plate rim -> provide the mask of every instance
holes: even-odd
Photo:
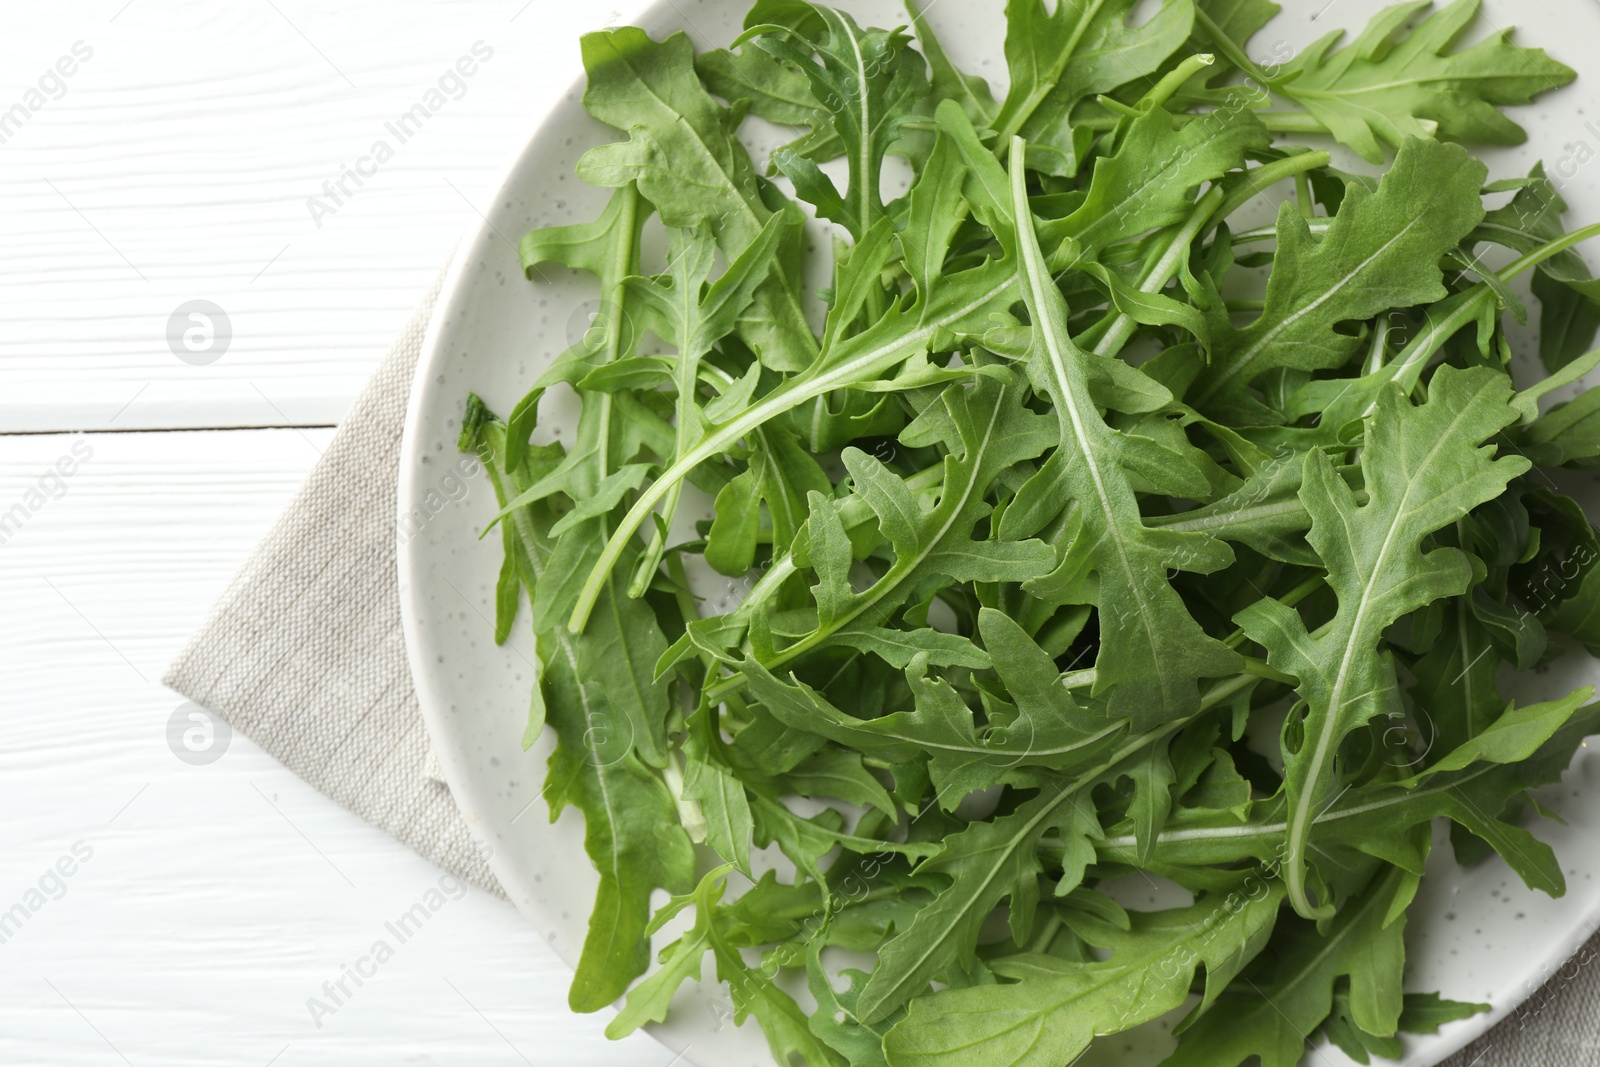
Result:
[[[425,445],[419,428],[431,378],[447,355],[444,345],[446,326],[471,287],[463,283],[469,264],[497,232],[485,213],[469,224],[454,248],[439,283],[410,382],[400,447],[395,519],[398,535],[426,488],[419,477]],[[417,568],[424,566],[413,549],[419,537],[397,538],[396,562],[403,637],[407,659],[427,735],[453,801],[470,832],[480,821],[474,783],[454,745],[442,743],[450,737],[444,712],[425,690],[421,679],[431,677],[420,631],[419,583],[412,580]],[[580,72],[564,91],[554,97],[488,185],[492,190],[491,205],[504,197],[569,93],[582,90],[587,75]],[[521,882],[499,848],[490,848],[484,861],[523,917],[528,918],[514,901]],[[564,947],[548,945],[568,968],[577,968]],[[651,0],[644,10],[652,10],[670,0]]]

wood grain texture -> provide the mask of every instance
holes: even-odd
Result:
[[[642,1035],[616,1045],[602,1038],[605,1016],[574,1017],[564,1003],[569,972],[509,904],[474,890],[448,902],[404,945],[385,927],[439,885],[439,871],[322,796],[240,736],[211,766],[186,766],[168,747],[165,729],[180,699],[156,683],[160,673],[305,476],[331,432],[279,430],[0,437],[0,516],[19,503],[31,514],[0,531],[0,669],[6,682],[0,725],[0,916],[20,902],[80,840],[93,854],[57,887],[49,880],[39,907],[0,941],[0,1063],[49,1065],[392,1064],[664,1066],[672,1055]],[[306,1001],[363,956],[382,938],[395,955],[316,1026]],[[45,477],[63,455],[82,461],[70,478]]]
[[[0,377],[0,431],[332,424],[337,421],[469,224],[476,224],[502,169],[553,100],[579,75],[577,34],[631,16],[638,0],[500,0],[312,3],[308,0],[82,0],[14,7],[0,44]],[[232,321],[232,344],[217,362],[195,367],[176,358],[167,343],[168,318],[179,304],[199,297],[217,303]],[[425,108],[402,142],[387,125],[418,104]],[[372,174],[347,178],[338,204],[322,187],[358,165]],[[314,218],[307,201],[315,195],[332,209]],[[384,140],[394,154],[379,166],[373,151]],[[76,72],[63,78],[54,66],[65,57]],[[464,56],[474,73],[464,78],[454,65]]]

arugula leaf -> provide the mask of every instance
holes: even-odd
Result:
[[[803,73],[785,64],[758,47],[745,47],[738,49],[715,49],[699,53],[695,58],[695,69],[709,91],[730,102],[744,102],[753,114],[779,125],[801,126],[810,124],[821,106]]]
[[[1083,798],[1102,780],[1115,780],[1149,745],[1159,742],[1173,730],[1176,723],[1147,734],[1130,736],[1095,764],[1035,794],[1012,811],[985,822],[975,822],[944,838],[939,852],[923,863],[918,872],[947,875],[951,882],[917,913],[912,925],[889,940],[879,952],[879,963],[858,1002],[857,1010],[864,1024],[877,1023],[924,991],[930,982],[949,978],[973,960],[982,923],[1004,899],[1009,901],[1009,925],[1016,943],[1024,943],[1032,930],[1045,866],[1039,848],[1046,833],[1059,834],[1055,895],[1060,898],[1079,886],[1095,855],[1095,843],[1104,837],[1097,810]]]
[[[813,594],[817,605],[817,628],[763,660],[768,667],[792,661],[841,634],[870,632],[929,581],[1025,581],[1049,567],[1054,556],[1046,545],[1035,540],[973,542],[972,529],[990,510],[984,499],[989,485],[1006,469],[1040,454],[1051,438],[1044,419],[1020,407],[1018,385],[1003,385],[986,375],[970,389],[952,385],[942,394],[957,438],[944,462],[944,477],[938,504],[924,515],[905,483],[873,457],[852,448],[841,456],[858,494],[868,503],[894,553],[894,562],[877,581],[859,593],[849,587],[850,546],[837,515],[817,496],[811,501],[811,557],[819,579]]]
[[[990,124],[996,105],[991,88],[984,78],[962,72],[951,62],[929,24],[917,0],[903,0],[922,52],[929,65],[932,91],[941,98],[954,100],[974,123]]]
[[[1343,48],[1334,48],[1344,34],[1336,30],[1301,51],[1264,81],[1274,91],[1298,103],[1317,122],[1372,163],[1383,159],[1380,142],[1398,148],[1406,138],[1438,135],[1485,144],[1519,144],[1526,133],[1498,109],[1508,104],[1528,103],[1537,94],[1568,84],[1576,74],[1541,50],[1511,46],[1509,29],[1501,29],[1469,48],[1449,51],[1478,15],[1479,0],[1459,0],[1418,20],[1416,16],[1432,7],[1431,0],[1416,0],[1391,6],[1376,15],[1361,34]]]
[[[1378,157],[1377,145],[1362,136],[1362,127],[1391,146],[1422,132],[1421,123],[1407,124],[1406,118],[1433,122],[1439,135],[1486,144],[1522,143],[1525,131],[1498,110],[1503,105],[1529,102],[1535,95],[1571,82],[1575,72],[1536,49],[1511,47],[1507,30],[1499,30],[1483,41],[1462,51],[1446,52],[1479,12],[1478,0],[1458,0],[1417,23],[1398,42],[1386,47],[1383,38],[1430,4],[1399,4],[1378,18],[1351,45],[1330,54],[1331,36],[1287,64],[1274,86],[1297,101],[1370,160]]]
[[[791,377],[743,411],[710,429],[642,493],[619,523],[588,574],[568,624],[581,631],[608,574],[623,554],[629,538],[637,531],[658,501],[691,471],[753,429],[828,392],[878,377],[926,350],[931,343],[977,330],[1015,292],[1015,276],[1000,264],[986,264],[951,276],[941,291],[907,309],[897,304],[873,325],[826,348],[806,370]]]
[[[1128,929],[1082,917],[1074,919],[1074,930],[1095,947],[1109,951],[1109,959],[1080,962],[1029,953],[1000,959],[992,967],[1008,984],[944,991],[914,1001],[905,1019],[890,1031],[885,1042],[890,1067],[970,1067],[1003,1062],[1020,1067],[1054,1067],[1080,1056],[1097,1034],[1117,1033],[1183,1005],[1199,967],[1205,967],[1205,1005],[1215,1000],[1244,966],[1262,950],[1273,928],[1283,893],[1281,885],[1252,878],[1248,892],[1200,899],[1187,908],[1134,914]]]
[[[1122,732],[1119,725],[1108,724],[1061,699],[1050,716],[1020,714],[1015,721],[980,733],[972,711],[946,683],[913,670],[907,672],[916,708],[862,720],[843,712],[798,678],[784,683],[753,660],[742,665],[751,692],[778,719],[796,729],[805,729],[899,763],[927,754],[939,804],[952,811],[966,795],[1012,777],[1014,768],[1045,766],[1065,770],[1091,765],[1104,755]]]
[[[569,804],[585,816],[585,848],[600,874],[600,885],[568,1001],[575,1011],[597,1011],[615,1001],[649,964],[650,895],[657,887],[684,892],[694,876],[693,850],[664,782],[642,756],[651,750],[651,733],[659,737],[666,711],[666,687],[654,683],[635,690],[639,661],[664,644],[650,611],[643,603],[613,596],[588,633],[575,635],[558,626],[538,633],[540,711],[557,738],[543,792],[554,821]],[[463,428],[463,440],[484,459],[498,498],[504,503],[528,472],[508,467],[504,426],[481,415]],[[537,504],[514,514],[513,552],[529,591],[553,561],[556,549],[538,527]]]
[[[724,891],[725,867],[707,873],[689,900],[675,901],[661,913],[670,917],[692,902],[695,909],[695,926],[664,952],[663,967],[629,994],[626,1007],[607,1028],[608,1037],[623,1037],[647,1021],[662,1022],[674,992],[685,979],[698,978],[705,953],[712,953],[718,979],[728,984],[736,1026],[754,1017],[766,1036],[776,1063],[789,1063],[794,1055],[820,1067],[843,1067],[844,1061],[810,1032],[806,1016],[795,1001],[758,968],[750,968],[718,925],[718,907]]]
[[[1384,920],[1402,884],[1398,870],[1391,869],[1359,898],[1344,905],[1323,933],[1305,920],[1285,919],[1283,937],[1275,940],[1276,956],[1244,971],[1238,991],[1225,992],[1181,1036],[1178,1051],[1163,1064],[1173,1067],[1236,1067],[1255,1054],[1263,1067],[1293,1067],[1300,1062],[1307,1036],[1325,1020],[1333,1006],[1335,981],[1349,979],[1351,1018],[1368,1034],[1383,1036],[1395,1033],[1403,1005],[1402,986],[1404,918],[1388,924]]]
[[[763,532],[761,504],[766,503],[765,539],[776,549],[789,544],[807,519],[807,494],[831,492],[831,483],[815,459],[803,449],[795,435],[781,426],[771,424],[755,432],[748,468],[728,482],[715,499],[715,516],[707,534],[704,558],[713,569],[735,578],[751,570]]]
[[[1522,434],[1529,459],[1543,466],[1592,467],[1600,453],[1600,399],[1600,394],[1589,388],[1570,401],[1555,406]]]
[[[1600,282],[1594,281],[1586,264],[1576,252],[1569,249],[1541,262],[1532,279],[1532,288],[1541,305],[1539,355],[1547,370],[1555,372],[1589,350],[1600,326]],[[1565,235],[1562,217],[1568,207],[1554,185],[1545,175],[1542,162],[1535,164],[1509,203],[1488,213],[1472,236],[1504,246],[1526,255]]]
[[[813,137],[825,131],[840,143],[848,165],[848,194],[843,196],[810,158],[792,150],[781,150],[773,155],[772,165],[791,179],[800,195],[818,207],[819,214],[845,226],[859,241],[884,213],[879,186],[885,156],[929,89],[921,58],[908,48],[909,39],[897,31],[862,30],[849,15],[827,7],[799,3],[798,8],[811,14],[824,30],[820,39],[780,26],[755,39],[759,47],[804,73],[814,97],[823,103],[816,116],[829,115],[828,124],[816,123]]]
[[[1178,122],[1163,109],[1158,106],[1130,122],[1114,154],[1097,159],[1083,201],[1073,212],[1039,226],[1040,242],[1054,246],[1071,238],[1073,258],[1094,256],[1105,246],[1182,222],[1195,206],[1194,189],[1243,166],[1247,153],[1263,151],[1270,143],[1270,135],[1248,110],[1217,111],[1196,122]]]
[[[1585,734],[1594,728],[1600,708],[1586,702],[1593,694],[1582,688],[1562,699],[1506,710],[1497,733],[1510,744],[1498,752],[1477,741],[1451,751],[1448,758],[1405,779],[1383,781],[1349,789],[1314,819],[1313,845],[1325,859],[1361,869],[1367,856],[1387,859],[1418,873],[1423,856],[1415,852],[1407,835],[1424,831],[1429,821],[1445,817],[1490,846],[1532,887],[1559,896],[1565,880],[1549,849],[1518,824],[1516,802],[1530,789],[1557,782]],[[1158,837],[1151,864],[1180,879],[1197,869],[1256,860],[1275,869],[1283,862],[1282,838],[1287,825],[1285,796],[1281,793],[1252,803],[1244,821],[1230,812],[1187,809],[1176,813]],[[1130,823],[1111,827],[1095,847],[1102,862],[1126,862],[1134,858],[1136,841]]]
[[[579,176],[593,184],[615,188],[634,181],[667,225],[687,229],[708,226],[725,255],[735,258],[756,242],[771,215],[746,150],[734,135],[730,113],[708,94],[695,74],[693,46],[681,32],[657,43],[634,27],[590,33],[583,38],[584,65],[589,77],[583,104],[596,118],[630,134],[630,140],[593,149],[580,161]],[[769,367],[792,370],[805,366],[816,352],[800,293],[798,232],[785,241],[777,270],[741,319],[741,333]]]
[[[1542,271],[1534,274],[1531,283],[1532,291],[1540,303],[1540,358],[1547,368],[1554,370],[1566,366],[1593,348],[1596,335],[1600,330],[1600,304],[1590,296]]]
[[[1285,878],[1295,910],[1308,917],[1327,915],[1328,904],[1313,905],[1306,893],[1307,839],[1315,813],[1335,790],[1337,746],[1352,730],[1392,706],[1395,686],[1392,663],[1372,653],[1385,629],[1401,616],[1440,597],[1458,595],[1468,588],[1471,568],[1460,550],[1440,548],[1422,552],[1423,539],[1504,490],[1508,481],[1529,468],[1519,456],[1495,458],[1480,443],[1509,422],[1506,378],[1486,370],[1459,371],[1445,366],[1434,376],[1426,404],[1414,407],[1392,390],[1381,397],[1362,462],[1369,502],[1362,506],[1319,454],[1308,454],[1301,497],[1313,518],[1308,540],[1325,563],[1340,606],[1329,626],[1312,636],[1297,612],[1266,598],[1235,616],[1243,631],[1266,648],[1270,664],[1297,677],[1305,709],[1284,727],[1285,786],[1290,802]]]
[[[1446,295],[1437,261],[1479,223],[1483,215],[1479,192],[1486,170],[1457,146],[1415,139],[1406,142],[1373,193],[1358,185],[1348,193],[1320,241],[1313,239],[1307,221],[1288,203],[1280,209],[1277,227],[1278,243],[1262,315],[1242,330],[1219,321],[1213,325],[1212,366],[1185,398],[1198,409],[1266,422],[1271,412],[1245,394],[1245,388],[1268,369],[1288,367],[1308,371],[1343,366],[1360,342],[1333,329],[1341,321],[1367,319],[1387,309],[1439,300]]]
[[[734,330],[741,310],[750,304],[755,291],[770,272],[783,227],[792,224],[775,213],[755,240],[735,259],[715,282],[708,284],[716,249],[709,239],[683,230],[674,231],[669,242],[669,276],[661,280],[632,277],[626,281],[643,325],[678,348],[672,380],[676,396],[675,456],[691,446],[704,419],[697,400],[701,361],[710,353],[712,346]],[[675,486],[664,501],[662,522],[637,568],[630,594],[637,597],[659,567],[665,547],[665,528],[670,526],[677,509],[680,486]],[[602,511],[610,512],[621,499],[620,495],[604,504]],[[640,482],[635,481],[627,489],[637,489]]]
[[[907,272],[924,298],[933,291],[941,278],[954,238],[962,223],[959,211],[964,206],[963,191],[966,175],[959,150],[947,136],[941,134],[936,140],[930,156],[909,195],[906,225],[897,234]]]
[[[1092,569],[1097,576],[1102,641],[1094,692],[1105,695],[1113,714],[1131,718],[1137,730],[1184,715],[1198,707],[1198,678],[1226,676],[1235,665],[1234,654],[1196,625],[1166,578],[1168,567],[1207,572],[1226,565],[1232,553],[1207,535],[1153,529],[1143,524],[1128,469],[1170,485],[1171,453],[1148,439],[1115,431],[1101,419],[1089,391],[1086,365],[1094,358],[1077,347],[1068,333],[1068,308],[1044,264],[1025,190],[1022,143],[1016,141],[1011,152],[1012,209],[1017,231],[1019,280],[1033,325],[1033,343],[1028,362],[1030,378],[1055,403],[1060,425],[1060,443],[1052,459],[1035,475],[1042,492],[1080,501],[1082,530],[1062,560],[1062,567]]]
[[[1032,928],[1043,865],[1037,853],[1041,838],[1050,830],[1066,834],[1076,847],[1077,870],[1064,876],[1060,884],[1070,891],[1081,880],[1083,867],[1094,857],[1091,841],[1101,833],[1094,811],[1078,799],[1081,787],[1065,786],[1058,792],[1042,792],[1012,812],[989,822],[976,823],[945,838],[940,853],[924,864],[923,870],[949,875],[952,883],[921,910],[908,928],[889,940],[880,952],[878,964],[858,1001],[857,1012],[865,1024],[876,1023],[926,990],[930,982],[949,976],[950,970],[973,959],[981,926],[1002,900],[1009,900],[1012,931],[1022,941]]]
[[[1478,736],[1505,707],[1495,680],[1501,661],[1494,651],[1491,633],[1479,620],[1468,604],[1458,600],[1440,604],[1443,631],[1430,650],[1410,663],[1414,681],[1410,689],[1415,707],[1422,712],[1435,742],[1448,752]]]
[[[807,956],[808,987],[817,1003],[817,1008],[811,1017],[810,1025],[813,1033],[848,1060],[852,1067],[888,1067],[882,1048],[882,1032],[888,1029],[887,1021],[871,1028],[861,1023],[855,1008],[859,993],[859,983],[865,977],[860,971],[846,970],[840,975],[850,982],[849,990],[836,990],[820,959],[821,945],[813,941]]]
[[[1280,5],[1272,0],[1197,0],[1197,10],[1206,16],[1210,24],[1235,42],[1246,42],[1282,10]],[[1209,51],[1210,43],[1203,26],[1193,34],[1188,44],[1190,52],[1200,53]]]
[[[1017,135],[1047,151],[1035,151],[1029,162],[1047,172],[1071,175],[1075,158],[1070,131],[1070,118],[1075,105],[1088,96],[1109,91],[1143,76],[1173,53],[1190,34],[1194,6],[1186,0],[1165,0],[1158,12],[1136,27],[1128,24],[1137,0],[1099,0],[1086,4],[1058,4],[1052,12],[1041,0],[1007,0],[1005,54],[1010,80],[1008,93],[993,121],[1003,146]]]

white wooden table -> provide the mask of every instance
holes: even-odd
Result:
[[[307,1005],[439,879],[438,870],[320,795],[240,736],[213,765],[187,766],[167,748],[166,724],[181,700],[159,684],[160,674],[315,461],[337,422],[548,102],[578,75],[577,33],[633,14],[637,0],[341,0],[57,0],[9,7],[0,54],[0,614],[0,1064],[77,1065],[458,1064],[665,1065],[672,1056],[647,1038],[606,1042],[603,1017],[573,1017],[564,1005],[568,971],[507,904],[474,890],[451,902],[333,1014],[315,1021]],[[233,331],[226,353],[205,366],[177,359],[166,337],[177,306],[200,298],[222,308]],[[422,104],[403,144],[386,124]],[[372,154],[379,139],[394,150],[380,165]]]

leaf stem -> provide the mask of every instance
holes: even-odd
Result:
[[[1252,228],[1232,234],[1232,240],[1235,245],[1275,240],[1277,236],[1276,225]],[[1307,219],[1307,228],[1313,235],[1324,235],[1333,221],[1332,217],[1320,216],[1313,219]]]
[[[1225,198],[1220,186],[1213,185],[1196,203],[1190,215],[1169,242],[1161,257],[1145,272],[1138,285],[1138,292],[1154,293],[1163,288],[1177,273],[1194,240]],[[1108,356],[1118,353],[1138,327],[1130,314],[1120,312],[1092,350],[1097,355]]]
[[[683,480],[695,467],[721,453],[753,429],[809,400],[866,377],[879,375],[930,342],[943,329],[991,302],[1015,283],[1008,273],[1003,281],[979,292],[978,296],[938,316],[920,319],[915,327],[900,333],[891,331],[889,337],[876,343],[860,343],[867,334],[857,335],[820,354],[810,368],[781,385],[736,416],[710,430],[643,491],[606,542],[577,599],[568,624],[575,633],[584,629],[604,584],[631,539],[673,485]],[[859,350],[840,358],[837,348],[854,342]]]
[[[1103,95],[1096,97],[1096,103],[1105,108],[1120,120],[1141,117],[1142,113],[1135,107],[1122,103],[1111,97]]]
[[[607,316],[605,328],[605,362],[614,362],[619,356],[624,318],[625,279],[636,271],[637,259],[637,239],[617,243],[614,260],[610,266],[610,282],[604,294]],[[598,479],[603,481],[610,472],[609,465],[612,407],[612,395],[604,392],[600,398],[600,427],[597,437],[596,465]],[[622,202],[619,226],[622,233],[632,234],[637,232],[636,222],[639,199],[636,183],[630,182],[619,192]],[[606,527],[602,518],[601,528]]]
[[[1052,909],[1046,916],[1044,920],[1026,947],[1029,952],[1043,952],[1048,949],[1063,925],[1063,921],[1058,911]]]
[[[1245,172],[1243,181],[1230,190],[1212,219],[1218,222],[1230,216],[1247,202],[1275,183],[1308,171],[1327,166],[1331,161],[1331,155],[1325,151],[1320,150],[1312,152],[1304,152],[1265,164]],[[1275,235],[1275,227],[1270,232]]]
[[[1298,684],[1298,679],[1293,676],[1278,671],[1270,667],[1265,661],[1252,657],[1241,657],[1244,668],[1244,673],[1254,677],[1273,681],[1292,686]]]
[[[1197,74],[1215,65],[1216,59],[1215,55],[1210,53],[1198,53],[1187,57],[1171,71],[1160,79],[1157,83],[1139,102],[1141,107],[1147,109],[1151,107],[1162,106],[1185,84]]]
[[[1218,26],[1202,7],[1195,5],[1195,23],[1202,33],[1214,43],[1218,51],[1235,66],[1264,89],[1270,84],[1271,80],[1261,68],[1244,52],[1243,48]]]
[[[1367,361],[1365,367],[1365,373],[1375,373],[1382,369],[1385,361],[1390,324],[1390,318],[1386,316],[1380,318],[1375,324],[1372,334]]]
[[[1330,130],[1314,116],[1307,112],[1291,111],[1265,111],[1255,110],[1255,115],[1270,132],[1328,135]],[[1114,129],[1120,120],[1120,116],[1108,110],[1107,113],[1085,115],[1072,120],[1075,127],[1097,132],[1105,132]],[[1174,117],[1184,121],[1191,121],[1205,117],[1206,112],[1179,112]],[[922,128],[908,121],[907,128]]]
[[[1295,175],[1294,180],[1297,202],[1303,217],[1308,221],[1316,217],[1315,206],[1312,196],[1308,177],[1306,172],[1302,172]]]
[[[1462,300],[1441,322],[1433,323],[1403,348],[1391,370],[1392,379],[1408,392],[1414,388],[1422,372],[1450,337],[1469,322],[1474,320],[1494,298],[1494,290],[1486,283],[1480,282],[1469,291],[1472,295]],[[1501,282],[1509,282],[1529,269],[1595,236],[1600,236],[1600,222],[1570,232],[1519,258],[1495,273]],[[1367,408],[1366,415],[1375,410],[1376,399]]]

